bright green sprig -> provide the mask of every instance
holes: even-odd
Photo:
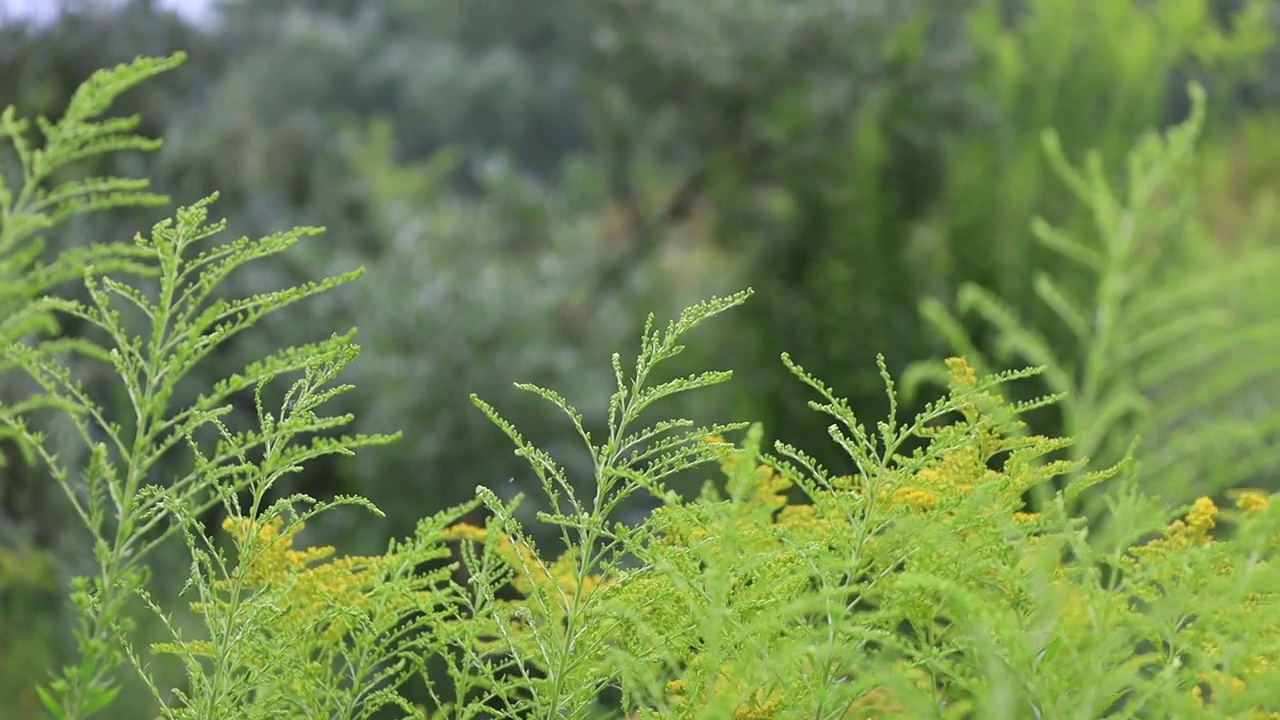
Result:
[[[1025,309],[1008,306],[987,289],[970,284],[960,288],[953,309],[934,299],[923,300],[920,310],[952,347],[984,372],[989,366],[1030,364],[1042,369],[1044,386],[1064,400],[1057,405],[1065,435],[1076,439],[1070,454],[1106,465],[1132,454],[1142,462],[1133,482],[1174,502],[1189,499],[1211,487],[1220,489],[1255,480],[1260,472],[1278,467],[1268,445],[1280,436],[1280,414],[1272,403],[1250,410],[1248,399],[1273,391],[1280,324],[1272,310],[1280,301],[1273,279],[1280,270],[1280,254],[1263,250],[1235,259],[1198,239],[1188,169],[1205,122],[1207,102],[1203,88],[1192,84],[1190,116],[1165,132],[1147,131],[1128,154],[1122,181],[1112,180],[1098,153],[1088,153],[1081,164],[1070,161],[1056,133],[1046,130],[1042,139],[1046,158],[1075,201],[1088,211],[1093,222],[1088,234],[1072,232],[1036,218],[1030,229],[1036,240],[1064,261],[1063,268],[1084,273],[1091,286],[1080,292],[1066,289],[1059,269],[1039,271],[1034,279],[1034,292],[1060,327],[1037,327],[1025,321]],[[971,316],[997,331],[992,357],[982,357],[962,324],[961,316]],[[914,365],[907,374],[907,389],[945,376],[937,362]],[[1094,499],[1087,510],[1092,517],[1103,514],[1101,502]]]
[[[144,60],[96,74],[76,92],[62,121],[35,123],[47,141],[43,148],[31,147],[25,137],[26,123],[15,120],[11,109],[0,118],[0,132],[13,143],[24,183],[18,192],[0,186],[0,269],[29,278],[2,321],[5,362],[26,373],[39,391],[0,407],[0,422],[47,465],[91,535],[98,572],[76,581],[72,599],[78,613],[81,665],[67,669],[40,693],[47,708],[58,718],[84,718],[107,707],[118,690],[111,680],[130,626],[124,604],[144,587],[149,554],[181,529],[193,551],[199,550],[189,527],[203,511],[223,502],[235,513],[283,512],[264,505],[268,491],[280,479],[313,459],[395,439],[390,436],[333,437],[352,417],[322,415],[325,404],[351,388],[334,380],[359,352],[351,333],[281,351],[220,382],[185,407],[175,404],[181,382],[199,362],[271,313],[358,278],[360,270],[296,287],[240,298],[213,297],[226,275],[247,263],[282,253],[319,229],[300,228],[258,239],[215,244],[226,223],[208,221],[208,208],[216,195],[181,209],[130,245],[112,245],[66,254],[49,266],[34,266],[35,253],[19,244],[74,214],[122,206],[155,204],[164,198],[144,192],[146,181],[107,179],[65,182],[46,192],[42,184],[67,163],[118,150],[154,149],[159,143],[129,134],[138,118],[95,120],[123,90],[182,61],[179,57]],[[35,411],[55,409],[69,421],[89,454],[83,474],[67,464],[29,420]],[[80,380],[71,355],[108,367],[119,380],[131,417],[111,417]],[[73,317],[102,334],[103,340],[22,338],[32,330],[49,329],[57,315]],[[234,432],[223,423],[237,396],[252,392],[259,429]],[[152,473],[162,458],[181,445],[190,450],[194,467],[183,477],[160,479]],[[69,279],[77,269],[87,293],[86,303],[46,294],[52,283]],[[263,391],[288,376],[295,376],[278,409],[267,409]],[[196,553],[197,565],[210,570],[209,553]],[[239,507],[242,490],[252,498],[248,509]]]
[[[708,372],[651,385],[654,368],[684,351],[677,340],[707,320],[747,300],[750,290],[722,298],[715,298],[686,309],[663,329],[655,328],[652,314],[646,321],[633,373],[628,377],[617,354],[611,359],[618,387],[608,402],[607,437],[597,444],[585,428],[582,415],[555,391],[520,383],[516,387],[544,398],[563,412],[590,451],[595,468],[592,498],[583,498],[562,467],[544,451],[530,443],[489,405],[477,397],[472,400],[515,444],[540,481],[551,509],[538,514],[539,521],[560,527],[562,543],[571,550],[555,567],[523,560],[522,573],[554,578],[558,567],[567,561],[569,586],[534,583],[529,600],[537,617],[562,619],[553,624],[530,623],[532,637],[509,635],[504,638],[529,696],[505,710],[504,717],[515,717],[519,708],[528,708],[542,717],[575,716],[594,703],[606,680],[590,669],[606,650],[598,628],[586,625],[587,606],[596,600],[583,583],[599,567],[616,561],[630,536],[629,530],[608,521],[624,500],[643,489],[660,498],[671,495],[663,481],[673,474],[719,458],[725,448],[705,442],[708,436],[746,427],[740,424],[700,427],[686,419],[660,421],[639,429],[633,429],[643,411],[661,399],[727,381],[729,372]],[[531,540],[516,521],[510,508],[489,493],[480,494],[496,518],[487,536],[502,534],[517,546],[535,548]]]

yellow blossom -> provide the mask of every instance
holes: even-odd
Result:
[[[962,387],[974,387],[977,383],[977,376],[976,372],[963,357],[952,357],[945,360],[945,364],[950,372],[952,382],[956,385]]]
[[[1255,491],[1245,491],[1237,498],[1236,503],[1237,507],[1247,513],[1258,513],[1266,510],[1269,506],[1269,497],[1261,492]]]
[[[913,487],[903,487],[894,491],[891,500],[894,504],[905,505],[917,511],[926,511],[936,506],[938,499],[937,495],[929,491]]]

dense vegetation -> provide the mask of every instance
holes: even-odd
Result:
[[[420,1],[399,3],[229,2],[218,26],[192,26],[145,3],[68,13],[50,27],[7,24],[0,188],[0,409],[7,460],[0,481],[0,717],[61,716],[364,717],[397,709],[443,717],[1261,717],[1280,712],[1275,489],[1280,431],[1280,247],[1275,244],[1273,25],[1268,2],[924,1],[852,9],[833,3]],[[634,366],[599,362],[637,332],[644,339]],[[559,405],[568,423],[521,399],[523,389]],[[638,324],[649,307],[680,317],[670,325]],[[687,353],[676,342],[713,315]],[[92,72],[146,50],[159,57]]]

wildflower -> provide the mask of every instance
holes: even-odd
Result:
[[[1252,514],[1259,513],[1265,510],[1269,507],[1269,497],[1261,492],[1255,491],[1246,491],[1241,494],[1236,501],[1237,507],[1247,513]]]

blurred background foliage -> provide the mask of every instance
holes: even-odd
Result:
[[[1084,352],[1034,297],[1033,277],[1048,272],[1068,293],[1089,295],[1097,282],[1034,243],[1029,227],[1038,216],[1068,230],[1088,231],[1090,214],[1056,179],[1040,144],[1043,129],[1056,127],[1068,159],[1096,147],[1106,168],[1118,170],[1139,133],[1185,117],[1187,81],[1199,81],[1210,93],[1208,127],[1192,170],[1194,226],[1158,250],[1197,267],[1275,250],[1280,226],[1280,5],[1265,0],[216,0],[183,3],[66,1],[36,22],[11,0],[0,11],[0,102],[27,114],[56,114],[92,70],[137,56],[188,51],[188,63],[127,95],[119,111],[142,113],[145,132],[167,139],[160,154],[113,157],[110,173],[146,176],[180,203],[217,191],[234,233],[260,235],[298,224],[327,226],[328,234],[271,265],[249,267],[226,290],[247,292],[365,265],[368,278],[259,328],[202,368],[210,382],[278,346],[358,324],[364,352],[349,378],[358,388],[344,400],[360,432],[405,431],[401,443],[310,470],[295,482],[314,495],[358,491],[388,512],[386,522],[334,513],[306,539],[365,553],[410,530],[417,519],[488,484],[507,495],[533,487],[522,462],[466,398],[475,391],[499,408],[534,440],[562,450],[587,482],[587,459],[548,409],[510,389],[514,379],[550,385],[586,410],[602,409],[612,385],[608,354],[633,349],[645,313],[669,314],[698,299],[752,285],[758,292],[746,308],[693,338],[688,367],[733,367],[737,382],[679,408],[694,416],[762,420],[769,433],[821,453],[825,429],[777,358],[784,349],[873,418],[887,407],[874,356],[883,353],[893,374],[950,348],[918,309],[926,299],[952,307],[960,287],[972,282],[1018,310],[1067,358]],[[55,610],[59,582],[90,560],[51,484],[12,457],[0,476],[0,719],[32,716],[32,685],[67,647]],[[161,215],[140,211],[77,220],[50,240],[54,248],[131,235]],[[998,332],[971,317],[964,328],[980,351],[996,350]],[[1259,289],[1242,315],[1273,318],[1280,299]],[[1272,410],[1280,408],[1274,383],[1258,383],[1249,397]],[[1261,461],[1248,466],[1259,484],[1273,468]],[[1043,433],[1063,430],[1063,421],[1046,416]],[[1195,488],[1170,488],[1173,502]]]

